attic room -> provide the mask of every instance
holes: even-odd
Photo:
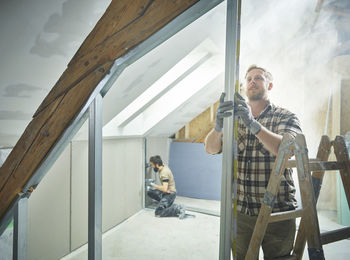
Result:
[[[227,14],[229,10],[227,3],[236,3],[241,1],[204,0],[198,1],[119,1],[71,0],[47,1],[2,0],[0,4],[1,33],[0,108],[0,260],[15,259],[15,252],[28,259],[235,259],[235,249],[224,248],[230,254],[223,257],[223,234],[230,236],[230,232],[225,231],[223,210],[224,170],[227,161],[226,152],[214,155],[206,152],[205,139],[217,125],[217,114],[221,92],[227,92],[227,60],[234,60],[227,49]],[[273,76],[273,88],[268,92],[271,102],[294,113],[299,120],[302,133],[305,137],[308,157],[317,159],[322,136],[328,136],[334,147],[336,137],[341,135],[350,153],[350,120],[349,115],[350,77],[350,3],[346,0],[313,0],[294,2],[271,0],[256,1],[246,0],[241,5],[238,70],[239,86],[237,91],[247,100],[246,70],[253,64],[266,68]],[[342,228],[345,234],[343,240],[323,245],[324,257],[328,259],[348,259],[350,214],[342,170],[323,171],[324,175],[316,206],[320,232],[328,232],[333,229]],[[172,172],[176,186],[176,203],[186,210],[187,218],[170,217],[162,218],[154,217],[159,203],[148,196],[148,180],[161,187],[163,182],[149,159],[157,154]],[[95,238],[93,247],[89,236],[92,225],[89,221],[92,191],[97,191],[100,201],[100,230]],[[25,249],[15,249],[16,224],[13,220],[18,201],[25,201],[24,233],[20,237]],[[91,190],[89,172],[100,155],[101,178],[93,183],[95,187]],[[114,26],[129,20],[123,29],[136,24],[140,29],[116,36],[122,29],[114,32]],[[303,196],[300,192],[297,169],[293,168],[296,191],[295,197],[300,207]],[[93,144],[101,148],[91,148],[90,141],[96,133],[102,135],[102,141]],[[100,63],[90,70],[91,62],[80,61],[89,56]],[[330,152],[329,161],[337,161],[335,147]],[[98,253],[94,256],[90,255],[87,241]],[[93,56],[106,51],[105,60]],[[48,111],[62,111],[44,119]],[[310,259],[306,247],[301,259]],[[160,10],[168,11],[168,16],[162,19]],[[238,45],[231,42],[231,54]],[[259,259],[264,259],[264,252],[260,248]],[[224,123],[222,131],[227,132],[228,124]],[[345,168],[346,163],[331,164]],[[118,50],[113,41],[124,47]],[[297,230],[300,226],[299,217],[296,221]]]

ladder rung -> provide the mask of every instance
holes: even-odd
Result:
[[[303,213],[303,209],[296,209],[296,210],[280,212],[273,213],[270,215],[269,222],[276,222],[291,219],[301,217]]]
[[[318,161],[314,160],[316,161],[310,161],[309,164],[309,170],[312,171],[317,171],[334,170],[338,170],[345,169],[345,166],[343,162],[331,161]],[[289,160],[286,164],[286,168],[295,168],[296,166],[296,161],[294,160]]]
[[[350,238],[350,227],[346,227],[344,228],[343,228],[326,232],[325,232],[321,234],[321,240],[323,245],[326,244],[349,238]]]

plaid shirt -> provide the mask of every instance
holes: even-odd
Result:
[[[270,176],[276,156],[270,153],[256,137],[246,128],[241,119],[238,120],[238,135],[237,140],[238,156],[238,178],[237,183],[238,205],[238,211],[245,214],[252,215],[258,215]],[[299,121],[296,115],[283,108],[273,105],[271,102],[260,115],[256,119],[259,123],[274,133],[282,135],[287,133],[294,137],[301,132]],[[284,177],[281,182],[274,207],[272,212],[277,212],[295,209],[297,205],[295,198],[295,189],[292,177],[292,169],[286,169],[284,173]]]

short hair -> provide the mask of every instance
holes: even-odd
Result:
[[[156,156],[151,156],[150,159],[150,163],[151,161],[154,165],[158,164],[159,166],[163,166],[163,163],[161,157],[158,155],[154,155]]]
[[[246,72],[245,77],[246,78],[248,73],[252,70],[254,69],[258,69],[262,70],[264,75],[268,81],[268,82],[272,82],[273,81],[273,77],[271,73],[264,68],[256,65],[257,64],[253,64],[249,66]]]

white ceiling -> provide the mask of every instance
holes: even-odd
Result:
[[[226,7],[223,3],[128,67],[119,77],[104,99],[103,121],[105,126],[104,132],[106,136],[134,135],[170,136],[217,100],[224,86],[225,19]],[[69,61],[105,10],[110,0],[0,0],[0,7],[0,131],[0,147],[9,147],[15,144],[27,125],[39,105],[65,69]],[[299,100],[303,100],[303,91],[298,91],[296,87],[304,88],[313,79],[309,72],[323,73],[325,68],[318,63],[320,58],[324,66],[336,42],[334,29],[330,23],[317,21],[317,26],[311,29],[315,16],[314,10],[318,0],[300,1],[263,0],[258,2],[254,0],[244,0],[242,8],[241,72],[251,63],[257,63],[267,67],[272,71],[279,86],[274,93],[276,100],[302,116],[305,107],[290,101],[296,91],[299,95]],[[211,56],[216,57],[216,74],[202,85],[198,86],[196,91],[177,100],[176,105],[164,113],[156,106],[165,96],[157,98],[152,104],[138,114],[122,128],[118,128],[113,122],[113,118],[161,77],[200,44],[207,44]],[[326,78],[318,89],[326,89],[327,83],[333,79]],[[306,64],[306,59],[309,64],[316,64],[311,70]],[[324,94],[319,94],[320,98],[327,97],[328,91]],[[310,58],[310,49],[316,54]],[[320,15],[328,20],[327,13]],[[323,39],[323,45],[319,44],[319,39]],[[306,76],[300,72],[306,72]]]

